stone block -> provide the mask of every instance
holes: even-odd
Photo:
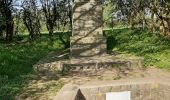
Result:
[[[106,41],[103,37],[101,38],[98,37],[103,35],[102,20],[102,6],[101,1],[97,0],[74,0],[72,12],[73,12],[73,16],[72,14],[73,21],[72,36],[70,40],[71,40],[71,56],[74,57],[83,57],[88,56],[86,57],[93,56],[94,56],[102,54],[104,51],[106,54]]]
[[[75,58],[78,57],[90,57],[99,56],[106,53],[105,49],[100,49],[100,47],[98,48],[89,48],[89,51],[87,47],[87,49],[72,49],[71,52],[71,57],[74,57],[72,58],[76,57]]]
[[[71,37],[71,57],[87,57],[92,56],[101,55],[105,53],[106,53],[106,39],[102,37],[82,37],[78,36],[76,37]]]
[[[101,28],[96,28],[92,29],[88,29],[86,30],[82,29],[82,31],[78,31],[78,29],[74,30],[72,34],[74,36],[82,36],[86,37],[87,36],[97,36],[101,35],[99,36],[103,35],[102,30],[99,29]],[[84,31],[83,32],[83,30],[84,30]]]
[[[74,19],[73,22],[79,22],[79,20],[84,21],[91,21],[89,20],[93,21],[97,21],[98,20],[97,24],[98,23],[101,23],[103,21],[99,19],[103,18],[102,15],[104,13],[100,12],[101,7],[100,9],[98,8],[99,9],[95,9],[87,11],[88,12],[83,11],[79,12],[81,11],[75,11],[72,16],[73,16]],[[98,10],[94,12],[93,10]]]
[[[157,81],[157,83],[153,82],[149,83],[142,82],[142,84],[140,80],[140,83],[137,79],[135,84],[129,84],[127,81],[127,83],[124,81],[115,82],[117,81],[111,82],[112,84],[105,84],[108,82],[102,83],[103,85],[96,83],[92,85],[89,84],[84,86],[80,87],[80,89],[83,95],[86,99],[87,100],[105,100],[106,98],[106,93],[111,92],[118,92],[131,91],[131,100],[170,100],[170,91],[166,88],[169,88],[169,83],[164,84],[162,80],[161,81]],[[159,84],[159,87],[156,86]],[[123,84],[121,83],[124,82]],[[147,81],[146,79],[145,81]],[[153,87],[154,85],[154,89]],[[83,100],[82,98],[81,100]]]
[[[95,44],[93,45],[98,44],[99,44],[99,45],[104,43],[105,45],[106,43],[106,39],[102,37],[98,37],[100,36],[96,37],[93,36],[87,37],[75,36],[70,38],[71,43],[71,47],[73,45],[83,44],[81,45],[85,45],[88,44],[86,45],[91,44]]]
[[[100,2],[100,0],[74,0],[74,2]]]

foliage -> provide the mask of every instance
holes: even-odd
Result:
[[[14,28],[13,24],[12,9],[12,0],[1,0],[0,3],[1,7],[0,5],[0,23],[1,21],[0,25],[0,29],[1,27],[0,32],[0,36],[6,39],[7,43],[8,42],[12,41],[13,35],[13,26]],[[3,30],[5,35],[3,37],[3,32],[2,34]]]
[[[170,39],[166,38],[165,38],[158,33],[151,33],[146,30],[145,31],[135,30],[127,29],[129,28],[125,28],[123,29],[119,29],[109,30],[105,31],[105,34],[109,40],[108,43],[109,50],[114,50],[115,48],[118,50],[123,51],[121,52],[131,53],[136,55],[145,57],[146,65],[151,65],[156,66],[162,68],[170,69]]]
[[[66,29],[65,26],[69,31],[71,28],[72,21],[71,6],[71,1],[69,0],[1,0],[0,3],[1,7],[0,5],[0,38],[2,38],[6,41],[8,42],[12,42],[13,38],[19,35],[24,32],[28,32],[29,34],[30,40],[38,38],[39,35],[40,37],[40,32],[48,30],[50,36],[52,36],[55,30],[62,30],[62,31]],[[64,41],[63,41],[64,43],[66,42]]]
[[[147,28],[152,32],[156,32],[156,29],[159,28],[160,33],[165,36],[170,36],[170,12],[169,1],[167,0],[105,0],[106,4],[106,8],[111,6],[112,5],[113,12],[110,12],[110,14],[114,15],[114,16],[110,17],[110,19],[118,21],[120,20],[124,22],[124,24],[128,24],[128,27],[129,25],[131,29],[142,29]],[[106,13],[105,13],[104,12],[104,16],[107,15],[105,16],[110,15]],[[114,18],[115,15],[118,18]],[[107,12],[109,13],[109,10],[105,12]],[[108,6],[107,3],[107,2],[109,2]],[[109,23],[109,20],[108,21]]]
[[[55,35],[54,33],[53,41],[52,41],[49,39],[47,34],[42,35],[42,37],[36,40],[31,43],[23,43],[19,44],[15,43],[7,44],[0,44],[0,87],[0,100],[9,100],[14,99],[13,97],[17,95],[15,94],[21,91],[23,86],[28,79],[29,81],[29,77],[34,74],[33,68],[32,68],[34,64],[44,57],[50,52],[52,51],[56,51],[63,50],[64,46],[60,40],[59,39],[58,33],[56,33]],[[63,34],[64,36],[63,37],[68,40],[68,39],[69,33],[65,33]],[[24,39],[27,39],[26,36],[24,36]]]
[[[29,33],[29,36],[30,40],[33,39],[39,35],[40,37],[40,29],[41,25],[40,27],[39,15],[40,17],[39,12],[37,6],[37,4],[38,2],[34,0],[25,0],[23,3],[22,7],[23,9],[23,17],[22,15],[24,24],[26,26]],[[17,18],[18,20],[20,19],[18,18]],[[18,15],[20,16],[19,13]],[[19,22],[18,23],[19,25]]]
[[[114,8],[113,9],[114,5],[111,3],[110,2],[112,1],[109,0],[105,1],[105,3],[103,9],[103,13],[104,27],[108,28],[106,27],[112,27],[113,25],[111,24],[113,24],[111,19]]]

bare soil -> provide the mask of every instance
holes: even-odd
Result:
[[[67,75],[63,76],[50,76],[50,74],[45,76],[41,76],[41,75],[34,76],[34,79],[29,82],[23,89],[22,93],[17,96],[16,95],[16,99],[35,100],[50,100],[55,96],[56,96],[58,91],[62,88],[64,84],[76,84],[81,85],[89,82],[96,81],[106,81],[111,80],[130,79],[145,79],[150,78],[157,79],[162,78],[166,80],[170,80],[170,72],[167,71],[162,69],[158,69],[154,67],[149,67],[146,69],[135,69],[123,72],[118,72],[118,70],[116,69],[108,69],[98,72],[90,73],[71,73]]]

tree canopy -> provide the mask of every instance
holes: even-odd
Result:
[[[63,30],[67,29],[71,31],[72,25],[72,1],[70,0],[1,0],[0,3],[0,16],[0,38],[3,39],[8,42],[12,41],[14,37],[20,33],[24,30],[27,29],[26,31],[29,33],[29,38],[30,40],[34,39],[38,36],[41,36],[41,32],[46,28],[48,32],[50,37],[52,37],[57,28],[59,30]],[[163,36],[168,37],[169,37],[170,33],[170,1],[168,0],[102,0],[104,9],[103,15],[104,17],[104,26],[109,27],[114,27],[114,25],[121,22],[122,24],[127,26],[133,29],[139,28],[141,30],[146,28],[150,31],[152,32],[159,31]]]

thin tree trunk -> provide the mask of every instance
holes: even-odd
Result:
[[[154,33],[156,29],[155,30],[155,26],[154,15],[155,15],[154,12],[152,12],[151,17],[151,27],[150,25],[151,32],[153,32]]]
[[[134,25],[133,18],[130,14],[129,19],[130,29],[134,29]]]
[[[13,36],[13,32],[14,26],[13,28],[14,25],[12,17],[12,13],[11,13],[10,9],[7,9],[6,18],[6,41],[8,42],[12,41]]]

